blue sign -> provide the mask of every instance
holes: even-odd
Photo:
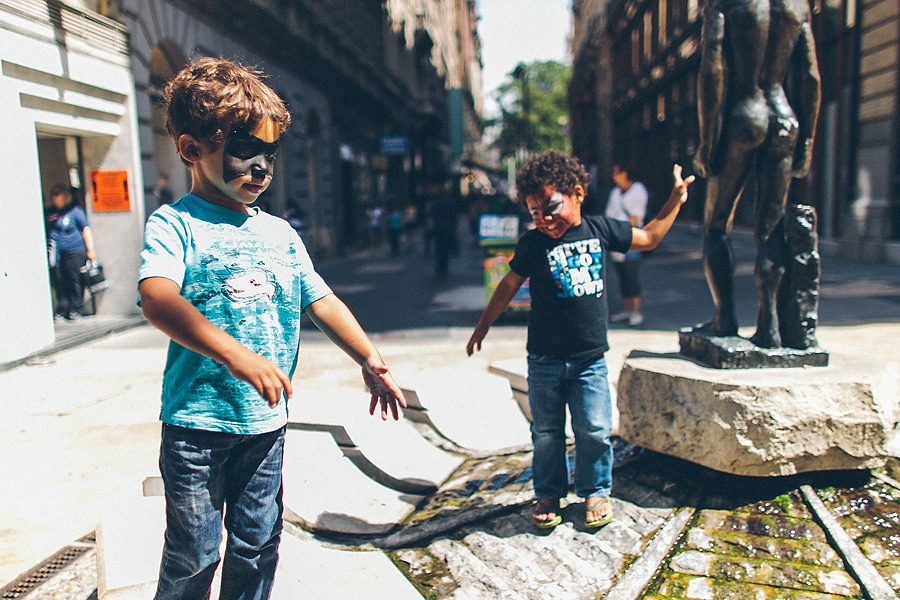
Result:
[[[402,135],[382,135],[380,138],[380,151],[382,154],[393,155],[405,155],[408,151],[408,146],[407,137]]]

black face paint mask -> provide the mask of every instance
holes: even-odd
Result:
[[[223,156],[223,177],[225,181],[230,181],[249,174],[255,179],[272,178],[273,172],[275,155],[279,147],[279,142],[268,143],[254,136],[245,129],[232,129],[225,146]]]

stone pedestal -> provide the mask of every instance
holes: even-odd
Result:
[[[747,476],[788,475],[806,471],[869,468],[882,465],[886,457],[900,453],[898,438],[898,366],[870,356],[858,357],[833,352],[828,367],[724,370],[705,367],[676,354],[657,354],[635,351],[626,360],[618,381],[619,434],[630,443],[665,454],[676,456],[720,471]]]
[[[802,350],[790,348],[760,348],[745,338],[738,336],[717,336],[695,331],[691,328],[684,328],[679,331],[679,343],[681,353],[715,368],[726,369],[773,368],[818,366],[828,366],[829,354],[817,346]]]

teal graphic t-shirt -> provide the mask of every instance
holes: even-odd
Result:
[[[270,360],[291,376],[295,370],[299,346],[301,312],[311,303],[331,293],[330,288],[314,270],[311,260],[299,236],[286,221],[260,211],[253,215],[234,212],[189,194],[172,204],[161,206],[148,220],[145,231],[139,278],[160,277],[172,280],[181,287],[181,294],[215,325],[234,337],[246,348]],[[287,423],[287,409],[285,397],[272,409],[250,384],[237,379],[220,363],[171,341],[163,378],[161,421],[182,427],[249,435],[273,431]]]

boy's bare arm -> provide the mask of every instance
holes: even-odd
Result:
[[[173,281],[160,277],[151,277],[141,281],[139,287],[142,310],[148,321],[181,345],[221,363],[237,378],[251,384],[272,408],[280,401],[283,389],[289,399],[292,395],[292,387],[290,379],[276,364],[244,347],[233,337],[217,327],[207,319],[186,299],[181,295],[179,286]]]
[[[696,179],[692,174],[686,179],[682,179],[681,174],[682,170],[681,166],[676,164],[673,168],[674,184],[668,200],[656,217],[642,228],[632,228],[632,242],[629,251],[644,251],[654,249],[668,232],[674,222],[681,207],[686,201],[688,196],[687,191],[688,186]]]
[[[480,351],[482,342],[493,322],[501,315],[526,279],[513,271],[509,271],[500,282],[493,293],[489,302],[482,314],[476,327],[466,346],[467,355],[471,356],[476,348]]]
[[[371,395],[369,411],[372,415],[380,403],[382,419],[386,420],[389,410],[394,421],[399,419],[399,407],[406,407],[405,397],[386,366],[380,354],[349,309],[336,295],[330,294],[308,305],[306,311],[315,325],[334,343],[362,367],[362,375]]]

